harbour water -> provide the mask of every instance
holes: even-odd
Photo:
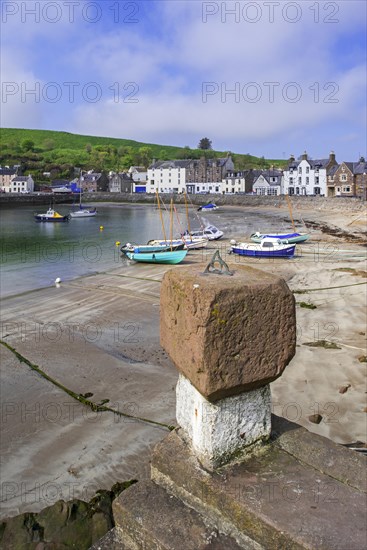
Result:
[[[72,219],[66,223],[36,223],[33,216],[34,206],[5,207],[1,209],[1,297],[50,286],[58,276],[64,281],[77,277],[105,271],[118,266],[124,261],[121,257],[120,248],[115,242],[145,242],[149,239],[162,234],[161,221],[154,206],[144,206],[107,205],[98,207],[98,216],[82,219]],[[70,211],[68,204],[57,207],[58,212],[64,215]],[[45,212],[48,207],[37,207],[37,212]]]
[[[155,205],[108,204],[98,206],[98,216],[82,219],[72,219],[66,223],[36,223],[34,219],[34,206],[2,207],[1,214],[1,296],[5,297],[53,285],[56,278],[66,281],[78,277],[106,271],[115,267],[122,266],[126,259],[120,255],[120,246],[115,243],[144,243],[153,238],[163,238],[163,232],[159,213]],[[232,208],[223,209],[198,217],[195,209],[191,209],[190,218],[191,227],[198,229],[203,224],[211,223],[225,232],[225,237],[231,238],[236,234],[245,239],[254,231],[282,227],[283,223],[268,215],[261,214],[257,211],[243,213],[242,209]],[[178,234],[186,229],[187,225],[185,210],[182,205],[174,216],[174,235]],[[170,233],[170,222],[168,212],[162,211],[167,238]],[[59,213],[64,215],[70,212],[70,205],[61,205],[56,208]],[[47,206],[37,206],[37,212],[46,212]],[[289,224],[285,229],[290,229]],[[228,242],[223,246],[228,247]]]

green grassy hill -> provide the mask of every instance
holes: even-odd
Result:
[[[132,165],[149,165],[153,159],[158,160],[198,158],[204,154],[210,157],[218,157],[225,156],[227,152],[221,151],[205,151],[183,147],[179,147],[138,142],[133,140],[79,135],[70,133],[44,130],[16,129],[5,128],[0,130],[0,139],[1,143],[0,162],[1,166],[19,164],[23,172],[32,174],[36,182],[41,183],[50,181],[43,176],[43,172],[51,172],[51,178],[72,178],[75,174],[75,167],[81,168],[85,170],[93,169],[97,171],[122,170],[127,169]],[[268,160],[245,154],[232,154],[237,170],[252,168],[266,168],[272,166],[282,166],[285,161],[277,160]]]

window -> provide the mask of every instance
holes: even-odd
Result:
[[[346,174],[342,174],[339,179],[341,179],[339,180],[343,182],[347,181],[347,177]]]
[[[271,195],[274,196],[278,194],[277,191],[277,189],[275,188],[269,188],[267,191],[267,195]]]
[[[321,194],[321,190],[320,187],[314,187],[314,193],[315,195],[319,195]]]
[[[298,173],[301,174],[302,174],[302,167],[299,167],[298,169]]]
[[[350,186],[345,186],[342,188],[343,192],[349,193],[350,191]]]
[[[293,177],[290,177],[289,179],[289,183],[292,184],[293,184]]]
[[[309,168],[307,165],[306,170],[306,174],[309,174]]]
[[[302,178],[300,176],[298,179],[298,183],[300,186]]]
[[[290,195],[294,195],[294,187],[289,187],[288,190],[288,194]]]
[[[306,177],[306,185],[309,184],[309,177]]]
[[[319,178],[317,175],[315,178],[315,183],[318,184],[319,182]],[[333,179],[332,177],[331,179]]]

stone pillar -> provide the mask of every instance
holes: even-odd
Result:
[[[166,273],[162,281],[161,296],[161,344],[170,356],[180,373],[177,389],[177,420],[195,453],[207,468],[215,468],[243,455],[254,443],[267,440],[271,429],[271,400],[269,383],[278,378],[294,355],[296,339],[295,300],[284,280],[251,267],[236,265],[233,275],[209,273],[205,275],[203,266],[191,266],[187,268],[177,268]]]

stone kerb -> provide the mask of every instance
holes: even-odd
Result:
[[[209,273],[205,276],[203,265],[190,268],[180,268],[167,272],[163,278],[161,290],[161,344],[168,353],[180,372],[176,393],[176,412],[177,420],[195,453],[208,468],[215,468],[229,462],[235,457],[242,456],[244,450],[255,443],[269,438],[271,429],[271,400],[269,383],[279,377],[295,352],[296,337],[295,302],[293,295],[284,281],[270,274],[245,266],[237,266],[232,276]]]

